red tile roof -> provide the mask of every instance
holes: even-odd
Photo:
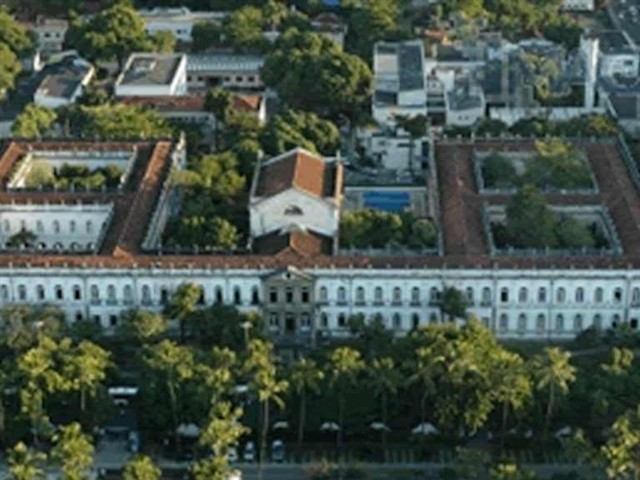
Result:
[[[124,104],[148,107],[153,108],[162,112],[173,112],[177,111],[198,112],[204,111],[205,99],[205,95],[184,95],[180,96],[134,96],[120,97],[119,101]],[[240,113],[248,113],[255,114],[259,111],[262,100],[261,95],[232,95],[231,100],[231,106],[234,111]]]
[[[255,195],[259,197],[267,197],[275,195],[291,188],[297,188],[318,197],[327,196],[328,179],[326,174],[329,169],[325,161],[320,157],[301,149],[296,149],[262,163],[259,171]]]
[[[332,239],[328,237],[312,231],[292,231],[288,232],[274,232],[255,239],[255,251],[260,254],[265,255],[282,255],[288,253],[295,253],[305,257],[319,255],[330,255],[332,252]]]

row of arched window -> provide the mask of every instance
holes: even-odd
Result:
[[[560,287],[555,290],[554,302],[557,304],[563,304],[571,301],[576,304],[584,304],[587,300],[584,287],[577,287],[573,292],[572,298],[569,296],[566,288]],[[517,302],[522,304],[527,303],[547,303],[549,299],[546,287],[539,287],[535,292],[535,297],[531,297],[529,289],[525,287],[518,288]],[[600,304],[605,302],[604,288],[599,287],[595,288],[591,299],[593,304]],[[622,288],[618,287],[612,291],[610,299],[611,303],[618,304],[622,303],[623,299],[623,292]],[[508,303],[511,301],[509,288],[503,286],[500,291],[500,303]],[[631,299],[631,304],[640,304],[640,288],[637,287],[632,290]]]
[[[548,324],[546,315],[540,314],[534,317],[530,317],[524,313],[518,314],[515,330],[520,333],[535,331],[539,334],[549,330],[560,332],[568,331],[579,332],[588,327],[592,326],[599,329],[603,328],[603,319],[601,314],[594,314],[590,325],[585,325],[585,316],[581,314],[576,314],[571,319],[567,318],[562,314],[555,315],[552,324]],[[499,331],[505,332],[513,329],[510,325],[510,319],[508,314],[504,313],[499,316],[498,327]],[[611,325],[615,327],[620,324],[621,318],[618,314],[611,315]],[[632,320],[632,328],[637,328],[637,320]]]
[[[394,313],[388,318],[382,313],[378,312],[370,317],[369,321],[380,321],[385,327],[399,330],[411,328],[418,328],[420,321],[420,316],[416,313],[411,314],[408,318],[410,323],[406,323],[402,314],[398,312]],[[336,322],[336,328],[345,329],[349,327],[349,316],[345,313],[340,313],[335,316]],[[330,316],[328,313],[324,312],[320,316],[320,328],[329,328]],[[356,315],[363,315],[365,314],[360,314],[356,313]]]
[[[60,234],[62,230],[61,227],[61,223],[58,219],[51,222],[50,230],[48,232],[45,223],[41,220],[37,220],[35,223],[35,227],[33,231],[38,234],[45,234],[47,233]],[[91,234],[94,232],[94,222],[91,220],[87,220],[84,224],[84,233]],[[68,223],[68,233],[79,233],[76,220],[70,220]],[[5,234],[11,234],[12,229],[10,220],[5,219],[3,223],[3,229]],[[20,220],[18,231],[29,229],[25,220]]]

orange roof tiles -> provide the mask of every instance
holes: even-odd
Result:
[[[326,175],[327,165],[322,158],[300,149],[296,149],[263,163],[260,170],[255,195],[259,197],[266,197],[275,195],[291,188],[297,188],[318,197],[326,196]]]

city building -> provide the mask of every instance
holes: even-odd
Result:
[[[95,73],[94,67],[82,58],[70,55],[55,63],[46,65],[39,77],[40,81],[33,95],[33,101],[38,105],[53,109],[72,104],[79,98]]]
[[[129,56],[122,71],[115,82],[114,93],[117,97],[130,96],[172,96],[185,95],[187,91],[187,56],[182,54],[136,53]]]
[[[323,12],[312,19],[311,24],[313,31],[333,41],[342,48],[344,44],[345,39],[348,29],[347,25],[341,20],[339,16],[331,12]]]
[[[261,79],[260,70],[265,60],[261,56],[223,53],[202,53],[188,55],[187,78],[189,89],[196,91],[208,90],[213,87],[218,87],[242,90],[258,90],[264,87]]]
[[[51,18],[42,16],[38,16],[34,24],[30,26],[35,35],[37,45],[37,49],[43,53],[53,53],[62,51],[65,37],[67,31],[70,23],[66,19]]]
[[[188,7],[168,8],[157,7],[150,9],[141,9],[137,11],[145,23],[145,30],[151,35],[162,31],[171,32],[179,42],[187,43],[191,43],[193,39],[192,34],[193,26],[200,22],[205,22],[220,23],[228,14],[228,12],[218,12],[212,11],[192,12]]]

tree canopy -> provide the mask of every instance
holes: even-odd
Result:
[[[22,113],[18,115],[11,129],[12,135],[23,138],[32,139],[43,137],[50,129],[58,117],[55,112],[49,108],[30,103],[25,108]]]
[[[13,88],[15,81],[15,79],[22,69],[21,65],[17,57],[7,44],[0,42],[0,98],[4,97],[4,94],[6,90]]]
[[[325,155],[335,155],[339,145],[340,138],[338,129],[332,122],[320,118],[314,113],[290,110],[275,116],[268,123],[262,136],[262,145],[266,154],[271,155],[277,155],[285,152],[293,148],[299,147]]]
[[[172,131],[163,118],[155,111],[137,106],[133,106],[119,103],[120,104],[106,104],[95,106],[80,106],[77,110],[77,114],[72,120],[73,128],[81,137],[108,139],[124,139],[167,138],[172,136]]]
[[[16,20],[5,8],[0,6],[0,43],[5,45],[18,57],[22,57],[30,53],[33,48],[33,38],[24,25]]]

